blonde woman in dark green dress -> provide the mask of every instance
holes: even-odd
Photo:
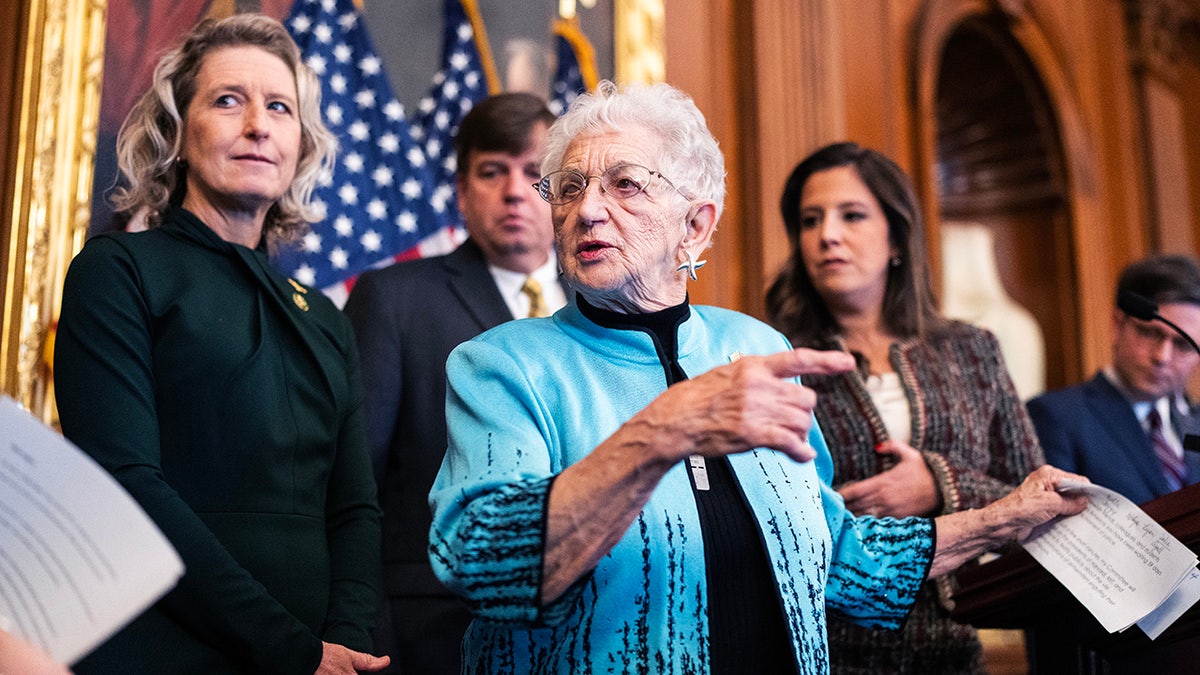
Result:
[[[102,234],[87,243],[67,274],[56,354],[56,390],[63,432],[115,476],[157,523],[185,560],[186,572],[177,587],[74,667],[78,673],[346,673],[380,670],[388,659],[371,656],[369,633],[377,602],[379,515],[360,420],[361,389],[351,329],[342,314],[320,294],[277,273],[268,262],[267,241],[294,236],[315,216],[307,200],[322,165],[331,161],[334,142],[319,118],[319,87],[283,26],[267,17],[243,14],[197,25],[182,45],[164,56],[156,69],[153,88],[134,106],[118,140],[118,154],[127,187],[116,194],[116,207],[146,223],[148,232]]]

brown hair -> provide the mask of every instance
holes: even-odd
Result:
[[[539,121],[549,127],[556,119],[544,100],[532,94],[516,92],[493,95],[474,106],[461,121],[455,140],[457,168],[466,172],[472,151],[503,152],[513,155],[520,155],[529,148],[531,132]]]
[[[787,179],[780,201],[781,212],[792,249],[790,256],[767,292],[766,301],[769,320],[798,346],[826,345],[839,330],[835,319],[809,278],[798,247],[800,228],[800,202],[806,182],[814,173],[845,166],[853,167],[881,205],[888,223],[890,244],[899,251],[899,264],[889,267],[881,317],[887,330],[898,337],[926,337],[928,332],[946,324],[939,314],[926,259],[923,221],[911,181],[901,168],[881,153],[848,141],[822,147],[800,162]]]

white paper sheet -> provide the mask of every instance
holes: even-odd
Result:
[[[1180,585],[1164,603],[1138,622],[1138,627],[1144,631],[1151,640],[1155,639],[1200,599],[1200,570],[1193,568]]]
[[[165,537],[114,479],[78,448],[5,397],[0,397],[0,614],[11,622],[10,630],[63,663],[73,663],[119,629],[176,584],[183,572],[182,562]]]
[[[1128,499],[1113,491],[1093,484],[1070,482],[1059,489],[1084,491],[1088,498],[1088,508],[1080,514],[1056,520],[1038,528],[1022,545],[1084,605],[1108,632],[1120,631],[1146,617],[1167,600],[1196,567],[1197,556]]]

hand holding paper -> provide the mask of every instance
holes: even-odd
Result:
[[[180,558],[155,525],[111,476],[72,444],[21,409],[13,400],[0,397],[0,562],[0,617],[8,617],[11,632],[63,663],[71,663],[93,649],[176,584],[184,570]]]
[[[1199,598],[1200,579],[1195,573],[1197,556],[1130,501],[1116,492],[1096,485],[1071,481],[1060,485],[1059,490],[1084,492],[1088,499],[1088,508],[1081,513],[1039,526],[1023,544],[1027,551],[1070,591],[1109,632],[1120,631],[1150,616],[1145,625],[1139,624],[1151,637],[1155,637]]]

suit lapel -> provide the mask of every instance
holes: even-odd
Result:
[[[482,252],[474,242],[468,239],[456,250],[443,258],[442,262],[450,292],[477,323],[481,332],[514,318],[499,291],[488,269],[486,260]]]
[[[1111,440],[1111,447],[1126,464],[1129,470],[1142,478],[1155,494],[1164,494],[1167,490],[1166,480],[1162,473],[1150,443],[1129,402],[1102,374],[1098,374],[1084,386],[1086,403],[1095,418],[1095,426],[1106,434]]]

